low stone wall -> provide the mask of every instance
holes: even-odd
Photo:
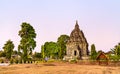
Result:
[[[98,61],[90,60],[79,60],[78,59],[77,64],[82,65],[99,65],[99,62]],[[109,61],[107,66],[120,66],[120,61]],[[104,62],[100,65],[106,66],[106,64]]]

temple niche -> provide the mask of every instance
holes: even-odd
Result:
[[[89,53],[88,48],[88,44],[83,32],[81,31],[83,30],[80,30],[77,20],[76,22],[75,27],[73,30],[70,35],[70,39],[68,41],[66,45],[66,57],[65,55],[64,59],[68,60],[76,58],[81,60],[84,59],[88,59]]]

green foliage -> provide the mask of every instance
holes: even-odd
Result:
[[[21,64],[22,63],[22,59],[20,59],[17,61]]]
[[[59,58],[61,58],[62,59],[66,53],[66,44],[69,39],[69,36],[67,35],[62,35],[59,37],[58,38],[57,42],[60,47],[59,54]]]
[[[100,50],[99,49],[98,54],[99,54],[104,51]]]
[[[111,51],[113,55],[109,55],[110,59],[111,60],[115,61],[119,61],[120,57],[120,43],[119,43],[112,49],[111,50]]]
[[[117,45],[112,49],[111,50],[113,54],[120,56],[120,43],[117,44],[119,45]]]
[[[116,49],[112,48],[114,49],[110,49],[110,51],[114,54],[116,54]]]
[[[109,55],[109,60],[114,61],[119,61],[120,57],[116,55]]]
[[[115,46],[114,49],[116,55],[120,56],[120,44],[119,44]]]
[[[6,45],[5,43],[3,48],[5,53],[6,53],[6,57],[7,59],[11,59],[12,51],[13,53],[14,46],[13,42],[10,40],[9,39],[6,43]]]
[[[58,53],[60,48],[57,43],[54,42],[45,42],[45,44],[44,44],[44,48],[42,48],[41,52],[42,56],[44,56],[44,59],[45,57],[50,57],[50,58],[53,58],[55,59],[58,58]],[[43,47],[43,46],[42,47]]]
[[[14,62],[14,60],[12,59],[10,59],[10,64],[13,64]]]
[[[42,58],[41,53],[35,52],[33,55],[33,59],[36,60],[40,60]]]
[[[7,54],[3,51],[0,51],[0,57],[5,57],[6,55]]]
[[[18,55],[18,51],[14,50],[12,54],[14,55]]]
[[[71,63],[77,63],[77,59],[72,59],[68,61]]]
[[[18,59],[14,59],[14,61],[17,65],[19,62],[19,60]]]
[[[29,24],[24,22],[23,24],[22,22],[21,29],[22,30],[20,30],[18,35],[22,38],[21,39],[20,43],[18,47],[18,52],[21,56],[25,63],[27,60],[29,55],[30,57],[32,54],[32,52],[36,46],[36,41],[34,39],[36,38],[36,34],[34,28]]]
[[[55,62],[57,60],[53,59],[51,59],[46,62],[52,63],[50,62]]]
[[[91,58],[92,60],[96,60],[97,54],[96,49],[94,44],[92,44],[91,47]]]
[[[32,56],[36,58],[41,58],[41,53],[35,52],[36,53]]]
[[[41,54],[42,58],[45,58],[44,46],[43,44],[41,47]]]
[[[2,60],[1,63],[4,63],[4,60]]]
[[[65,35],[60,35],[62,36],[58,37],[57,43],[53,42],[45,42],[45,44],[41,46],[41,52],[42,58],[49,57],[52,59],[62,59],[66,52],[66,44],[69,38],[69,36]]]
[[[0,63],[4,63],[4,59],[0,59]]]

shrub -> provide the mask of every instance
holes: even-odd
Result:
[[[54,62],[56,60],[52,59],[50,59],[46,62]]]
[[[18,61],[21,65],[22,63],[22,59],[19,59]]]
[[[4,60],[2,59],[0,59],[0,63],[4,63]]]
[[[14,60],[12,59],[10,59],[10,64],[13,64],[14,62]]]
[[[15,62],[17,65],[19,61],[16,59]]]
[[[71,63],[77,63],[77,59],[72,59],[68,61]]]
[[[1,59],[1,63],[4,63],[4,61],[5,60]]]
[[[109,55],[109,59],[113,61],[119,61],[119,59],[120,59],[118,55]]]

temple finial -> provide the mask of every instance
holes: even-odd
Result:
[[[76,25],[78,25],[78,21],[76,19]]]
[[[78,21],[76,20],[75,28],[78,29],[79,29]]]

